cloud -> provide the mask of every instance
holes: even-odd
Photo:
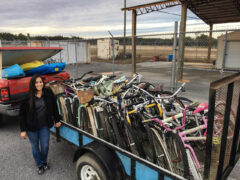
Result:
[[[85,37],[94,36],[101,36],[108,35],[107,31],[109,30],[116,35],[123,34],[123,11],[120,10],[123,6],[123,0],[88,0],[86,1],[80,0],[12,0],[1,0],[0,10],[1,14],[0,18],[1,24],[0,32],[23,33],[29,33],[32,35],[61,35],[70,36],[72,35]],[[168,31],[173,32],[173,21],[180,21],[180,16],[173,15],[157,12],[148,14],[142,15],[137,17],[137,23],[138,33],[157,32]],[[157,1],[160,0],[127,0],[127,6],[131,6],[141,4]],[[180,14],[181,10],[181,6],[179,6],[163,10],[169,13]],[[131,32],[131,12],[127,12],[127,31],[129,35]],[[198,23],[202,24],[203,22],[199,20],[193,20],[188,17],[188,24]],[[190,11],[188,11],[188,16],[197,17]]]

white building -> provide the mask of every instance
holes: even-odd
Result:
[[[216,65],[216,69],[235,70],[240,70],[240,31],[236,31],[234,32],[228,33],[227,38],[226,48],[226,52],[224,52],[225,40],[225,35],[219,36],[218,39],[217,56]]]
[[[113,49],[112,43],[112,39],[99,39],[101,40],[97,40],[97,54],[98,58],[105,59],[110,59],[108,60],[112,59],[113,53],[112,47]],[[115,59],[116,57],[119,53],[119,42],[118,40],[114,40],[114,55]]]

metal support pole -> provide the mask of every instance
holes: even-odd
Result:
[[[123,57],[125,60],[126,56],[126,11],[124,11],[124,32],[123,47]],[[126,8],[126,0],[124,0],[124,8]]]
[[[211,56],[212,42],[212,38],[213,24],[210,24],[209,40],[208,45],[208,62],[209,64],[211,60]]]
[[[136,10],[132,10],[132,75],[136,73]]]
[[[112,42],[112,73],[114,76],[114,70],[115,72],[114,67],[115,60],[114,47],[115,49],[114,42],[114,37],[110,31],[108,31],[111,36]]]
[[[178,59],[177,66],[178,67],[177,74],[178,74],[177,76],[178,80],[180,80],[181,81],[183,77],[183,73],[184,57],[184,50],[185,36],[186,26],[187,10],[187,4],[184,0],[182,3],[181,18],[180,30],[179,45]]]
[[[77,43],[74,39],[75,43],[74,41],[75,45],[75,51],[76,63],[78,63],[77,48]]]
[[[228,31],[226,31],[224,41],[224,49],[223,54],[224,52],[223,56],[222,67],[221,72],[221,76],[225,68],[225,64],[227,53],[227,43],[228,35]]]
[[[175,24],[174,33],[173,50],[173,54],[172,67],[172,92],[175,92],[177,86],[176,81],[176,62],[177,46],[177,39],[178,27],[178,23],[176,20]]]

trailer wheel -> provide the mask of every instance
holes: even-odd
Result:
[[[76,166],[77,176],[79,180],[107,180],[107,174],[105,169],[102,163],[91,153],[87,153],[85,154],[79,158],[76,164]]]

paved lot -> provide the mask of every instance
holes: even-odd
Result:
[[[28,140],[21,140],[18,123],[18,118],[5,118],[4,123],[0,128],[0,180],[36,180],[40,179],[63,180],[77,179],[75,172],[75,163],[72,162],[74,152],[74,148],[69,144],[63,141],[60,143],[56,143],[55,137],[51,136],[50,150],[49,155],[49,161],[52,168],[42,176],[38,176],[36,170],[34,162],[32,157],[30,145]],[[209,82],[220,78],[220,72],[197,70],[194,66],[188,65],[184,73],[184,79],[191,81],[186,86],[186,92],[182,93],[182,95],[195,100],[204,101],[208,101]],[[170,86],[171,72],[170,63],[166,62],[148,62],[146,63],[141,63],[137,65],[137,71],[143,75],[145,79],[153,83],[163,83],[167,91]],[[93,63],[91,64],[70,65],[65,69],[74,77],[76,77],[87,71],[92,70],[97,73],[112,71],[112,65],[104,63]],[[131,65],[125,65],[116,65],[115,70],[117,75],[125,75],[130,76]],[[233,171],[230,179],[234,180],[240,178],[238,170],[240,165],[237,165],[236,170]]]

